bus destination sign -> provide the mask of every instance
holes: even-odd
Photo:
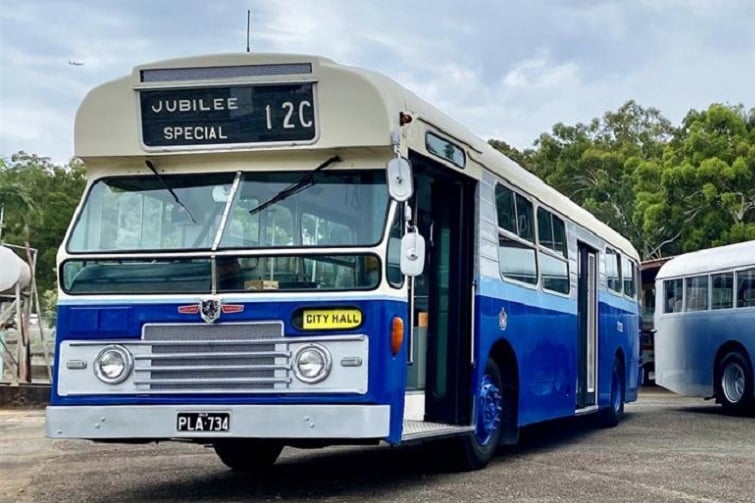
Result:
[[[307,142],[316,139],[316,128],[313,83],[261,85],[240,85],[202,88],[147,90],[140,91],[140,101],[143,144],[147,147],[190,146],[279,142]]]

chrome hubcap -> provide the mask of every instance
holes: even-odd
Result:
[[[480,394],[478,400],[477,422],[475,434],[480,445],[487,445],[500,427],[502,407],[502,399],[500,391],[487,374],[483,378],[480,389]]]
[[[746,377],[743,368],[737,362],[730,362],[726,367],[723,373],[721,382],[722,386],[722,390],[726,399],[731,403],[735,404],[742,400],[745,392],[745,381]]]

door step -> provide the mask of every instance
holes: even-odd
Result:
[[[439,423],[411,420],[407,420],[403,422],[402,441],[411,441],[429,438],[460,435],[474,430],[474,426],[463,426]]]
[[[592,405],[580,409],[576,409],[575,412],[575,416],[582,416],[591,414],[595,413],[599,411],[599,406],[597,405]]]

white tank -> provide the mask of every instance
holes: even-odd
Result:
[[[0,245],[0,295],[11,295],[15,294],[16,285],[19,284],[22,290],[28,286],[31,280],[31,273],[29,265],[10,249]]]

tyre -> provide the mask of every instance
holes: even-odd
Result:
[[[281,453],[283,445],[279,442],[257,439],[225,439],[214,442],[213,446],[216,453],[222,462],[234,471],[258,471],[266,469],[273,465]]]
[[[600,412],[600,422],[603,427],[614,427],[620,422],[624,415],[625,377],[622,363],[618,357],[614,361],[611,376],[611,382],[610,403],[609,407]]]
[[[459,439],[458,448],[457,468],[463,470],[477,470],[485,467],[493,457],[500,442],[503,412],[502,383],[501,374],[497,365],[492,359],[488,359],[478,390],[476,407],[475,430],[468,435]]]
[[[753,376],[752,367],[748,358],[742,353],[738,351],[733,351],[726,354],[717,365],[716,374],[718,378],[717,393],[717,399],[725,409],[734,412],[745,412],[753,407]]]

